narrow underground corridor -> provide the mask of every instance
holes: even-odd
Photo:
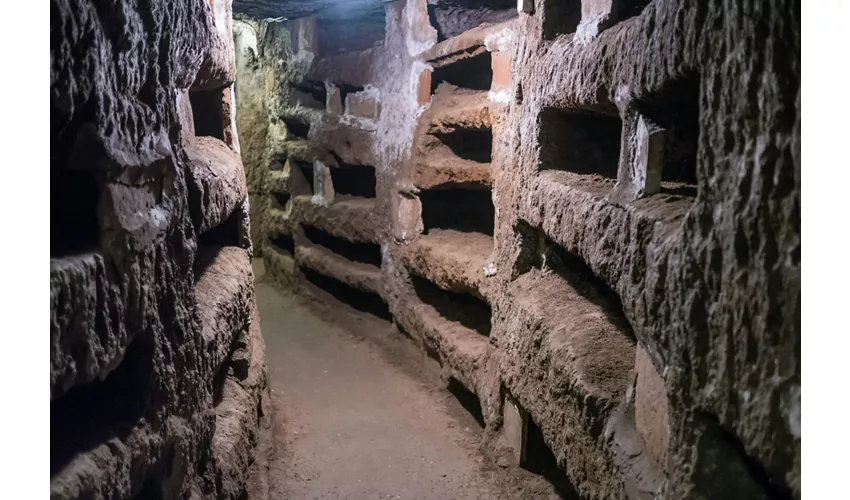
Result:
[[[800,499],[800,73],[799,4],[786,0],[691,2],[682,0],[157,0],[51,0],[50,379],[51,499],[227,500],[330,499]]]
[[[480,499],[505,498],[574,498],[560,495],[556,486],[537,474],[518,472],[508,475],[501,467],[487,463],[479,450],[482,431],[480,417],[464,407],[457,396],[439,384],[439,371],[418,353],[392,324],[375,316],[363,314],[331,299],[330,303],[300,297],[274,285],[266,273],[261,259],[253,260],[256,298],[261,318],[276,424],[274,439],[277,448],[268,479],[272,497],[307,499],[333,498]]]

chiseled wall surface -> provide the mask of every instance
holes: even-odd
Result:
[[[267,407],[264,347],[254,303],[246,184],[233,117],[234,54],[229,0],[196,0],[121,2],[111,5],[85,0],[54,0],[51,9],[51,498],[240,498],[248,481],[248,468]]]
[[[363,51],[318,54],[323,26],[305,17],[285,24],[313,61],[292,80],[293,85],[310,85],[322,99],[293,98],[310,109],[303,121],[283,123],[283,144],[268,148],[279,162],[257,162],[266,177],[265,189],[279,204],[266,212],[262,240],[266,268],[278,282],[323,296],[325,292],[389,318],[442,367],[443,374],[478,396],[487,427],[487,446],[497,447],[507,395],[527,414],[582,498],[800,498],[800,56],[799,5],[791,2],[587,1],[539,1],[515,16],[501,10],[445,16],[462,6],[457,2],[430,1],[437,14],[430,21],[425,0],[387,3],[383,43]],[[369,172],[374,167],[375,194],[347,195],[353,185],[344,172]],[[305,138],[288,135],[310,122]],[[339,241],[363,244],[356,252]]]

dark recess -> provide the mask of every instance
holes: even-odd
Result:
[[[528,420],[525,469],[542,476],[552,484],[560,498],[567,500],[578,500],[580,497],[563,469],[559,468],[557,459],[552,451],[546,443],[542,432],[529,414]]]
[[[432,229],[449,229],[467,232],[477,232],[493,236],[495,211],[492,201],[492,191],[487,188],[475,186],[479,189],[466,189],[462,187],[453,187],[442,189],[423,190],[419,194],[419,198],[422,205],[422,217],[426,235]]]
[[[301,139],[308,139],[308,135],[310,130],[310,124],[306,119],[299,117],[284,117],[283,120],[287,130],[290,133],[295,137]]]
[[[355,309],[388,321],[392,321],[392,316],[387,305],[380,296],[374,293],[359,290],[328,276],[323,275],[307,267],[302,267],[301,270],[306,280],[313,285],[334,297],[341,302],[347,304]]]
[[[488,163],[492,161],[492,143],[493,141],[492,130],[488,129],[459,129],[449,133],[444,133],[434,134],[445,146],[449,147],[456,156],[460,158],[481,163]]]
[[[699,76],[693,75],[670,83],[657,92],[641,101],[639,108],[640,113],[665,130],[664,163],[662,173],[662,193],[697,196],[697,174],[696,170],[700,128],[699,121]],[[672,186],[666,183],[677,183]]]
[[[560,35],[575,33],[581,20],[582,12],[581,0],[561,0],[557,1],[548,1],[543,4],[542,21],[543,39],[552,39]]]
[[[55,475],[77,454],[90,450],[114,437],[126,438],[143,415],[152,393],[154,350],[153,332],[143,331],[138,333],[129,345],[119,366],[102,381],[98,380],[73,388],[50,404],[50,466],[51,476]]]
[[[50,257],[60,257],[94,250],[99,247],[100,232],[97,211],[100,195],[99,187],[93,173],[71,170],[59,167],[51,171],[50,204]]]
[[[349,94],[363,91],[366,89],[362,86],[359,86],[342,83],[335,83],[339,90],[341,103],[344,107],[346,99]]]
[[[545,2],[543,6],[543,39],[550,40],[560,35],[566,35],[575,33],[581,21],[582,15],[582,9],[581,0],[560,0]],[[640,14],[645,7],[649,4],[651,0],[614,0],[609,17],[600,25],[599,29],[604,30],[626,19]]]
[[[216,138],[222,140],[224,139],[224,126],[222,108],[222,103],[223,93],[222,89],[205,91],[193,91],[189,93],[195,131],[195,136],[207,136]]]
[[[147,478],[143,484],[141,492],[134,498],[137,500],[164,500],[166,497],[164,492],[164,488],[159,475],[157,475]]]
[[[292,196],[286,192],[272,192],[271,194],[273,202],[274,207],[280,210],[285,210],[286,206]]]
[[[652,0],[619,0],[616,4],[616,17],[618,21],[621,21],[641,14],[644,9]]]
[[[516,0],[428,0],[428,12],[430,23],[438,32],[438,42],[461,34],[484,23],[499,23],[517,17]]]
[[[559,170],[582,174],[596,174],[609,179],[616,179],[618,168],[622,130],[622,123],[619,117],[600,114],[593,114],[571,110],[567,111],[554,108],[546,108],[541,112],[540,121],[539,142],[541,150],[539,170]]]
[[[290,175],[292,178],[292,189],[294,194],[299,195],[312,195],[314,191],[314,184],[313,165],[309,163],[298,160],[290,159],[291,168]]]
[[[447,389],[457,400],[464,409],[474,418],[476,422],[482,429],[485,428],[485,422],[481,406],[480,400],[475,394],[454,378],[450,377]]]
[[[485,50],[479,54],[438,67],[433,70],[431,84],[431,93],[433,94],[440,84],[445,83],[458,87],[472,90],[485,91],[490,89],[493,77],[491,52]]]
[[[337,159],[338,166],[329,168],[332,182],[335,193],[345,195],[367,198],[376,198],[376,173],[375,168],[371,166],[350,164],[344,163]]]
[[[488,302],[469,294],[443,290],[428,280],[416,275],[411,275],[411,280],[414,290],[421,301],[431,306],[446,320],[459,323],[465,327],[474,330],[481,335],[490,336],[492,311]]]
[[[308,80],[304,80],[298,84],[291,87],[294,89],[293,96],[297,103],[303,106],[318,109],[325,109],[327,100],[327,93],[326,88],[323,82],[319,82]]]
[[[283,253],[287,253],[291,256],[293,256],[295,252],[295,245],[293,237],[291,235],[283,233],[278,233],[270,236],[269,241],[275,246],[277,250]]]
[[[228,218],[217,226],[199,235],[197,239],[198,245],[215,246],[219,247],[230,246],[240,246],[241,220],[241,214],[239,210],[235,210]]]
[[[213,378],[213,407],[217,407],[223,399],[223,391],[230,368],[229,362],[225,361],[217,370]],[[229,355],[232,355],[232,351]]]
[[[380,267],[382,262],[381,249],[379,244],[372,243],[352,242],[342,238],[338,237],[312,226],[304,225],[303,227],[305,235],[312,243],[320,245],[345,258],[351,261]]]
[[[275,158],[270,161],[269,166],[269,171],[279,171],[283,170],[285,162],[286,162],[286,158]]]
[[[698,484],[702,485],[702,492],[708,494],[710,498],[727,498],[740,497],[743,493],[748,498],[758,498],[762,495],[771,500],[790,500],[794,498],[780,471],[772,476],[758,461],[747,453],[743,443],[730,431],[724,428],[715,415],[699,411],[697,421],[703,429],[698,447],[701,462],[711,466],[699,468],[695,479]],[[727,481],[717,481],[717,477],[726,477]]]
[[[551,240],[544,232],[521,221],[516,227],[521,239],[520,257],[517,262],[518,274],[523,274],[533,268],[549,270],[557,274],[571,286],[577,293],[590,302],[599,306],[605,311],[609,322],[618,328],[620,332],[635,341],[636,337],[631,326],[624,313],[620,297],[602,278],[598,277],[582,259]]]

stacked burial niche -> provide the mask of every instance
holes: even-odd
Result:
[[[51,102],[50,423],[50,491],[53,499],[108,498],[239,498],[245,495],[258,436],[268,406],[263,341],[254,302],[245,174],[233,125],[233,54],[230,1],[123,2],[114,10],[86,0],[54,5],[51,11]],[[118,80],[136,84],[103,85]]]
[[[799,434],[795,426],[799,396],[799,155],[793,145],[799,136],[799,67],[798,6],[762,2],[746,17],[735,2],[725,6],[639,0],[590,1],[410,0],[310,16],[283,22],[292,49],[287,60],[312,61],[284,80],[308,125],[284,122],[281,142],[255,168],[269,172],[262,252],[271,278],[300,292],[315,292],[328,302],[389,320],[438,365],[447,387],[491,435],[508,444],[517,465],[548,479],[563,497],[799,498]],[[729,63],[728,39],[758,47]],[[768,65],[759,63],[768,52],[789,55]],[[743,16],[765,29],[748,30]]]

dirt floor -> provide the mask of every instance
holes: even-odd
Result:
[[[413,345],[387,322],[340,310],[338,303],[330,308],[274,287],[265,276],[261,260],[255,258],[256,294],[267,351],[267,360],[274,407],[273,441],[277,443],[268,485],[271,498],[308,499],[449,499],[560,498],[546,480],[512,467],[492,465],[478,449],[483,431],[475,419],[421,362]]]

